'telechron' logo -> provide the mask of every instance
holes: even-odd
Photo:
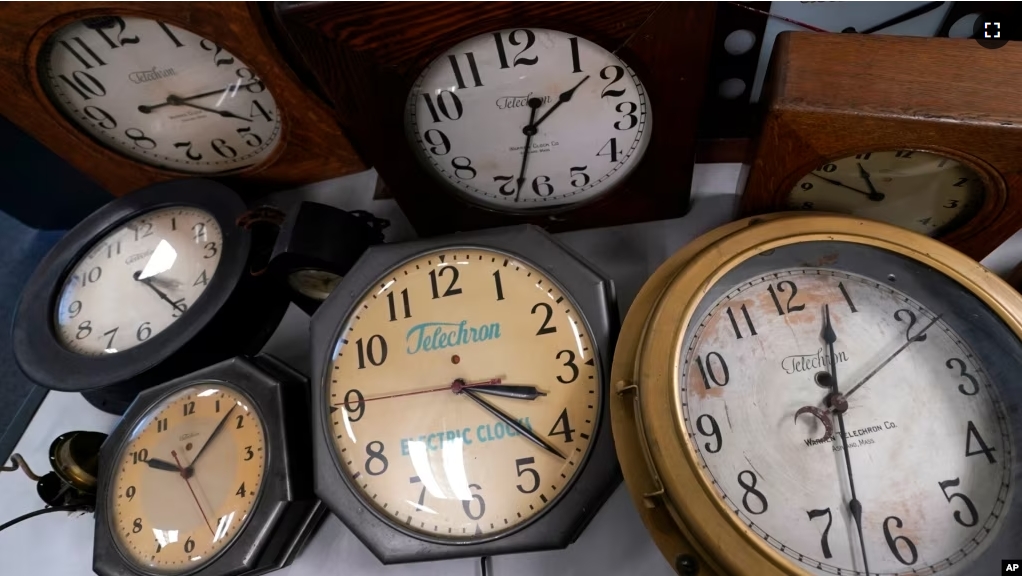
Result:
[[[421,351],[429,352],[457,346],[474,342],[480,342],[500,338],[500,327],[499,323],[484,324],[476,327],[467,326],[466,319],[458,323],[427,322],[413,326],[406,335],[407,354],[415,354]]]

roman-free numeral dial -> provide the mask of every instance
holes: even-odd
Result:
[[[683,352],[679,396],[688,442],[711,480],[714,491],[744,526],[803,568],[814,574],[949,573],[981,553],[1003,523],[1012,475],[1012,445],[1004,408],[979,358],[959,334],[933,312],[908,295],[866,277],[825,269],[790,268],[744,279],[691,324],[694,331]]]
[[[194,571],[214,558],[234,539],[244,525],[258,497],[263,478],[266,459],[264,430],[261,418],[245,395],[227,385],[212,383],[189,386],[153,406],[116,457],[108,500],[112,509],[109,514],[117,546],[133,564],[160,574],[177,574]]]
[[[145,213],[125,223],[98,241],[75,265],[69,273],[55,303],[54,316],[55,328],[61,343],[73,352],[93,356],[111,354],[138,346],[156,336],[184,315],[209,285],[220,261],[223,239],[219,225],[213,217],[203,210],[187,207],[170,207]]]
[[[601,395],[598,363],[587,326],[572,300],[546,274],[525,262],[499,252],[465,248],[431,252],[410,260],[381,278],[358,303],[340,331],[328,387],[329,414],[339,467],[358,496],[385,520],[429,538],[447,541],[470,541],[509,532],[528,523],[571,487],[574,476],[584,467],[599,416]]]
[[[181,172],[198,173],[219,173],[239,170],[257,164],[268,157],[279,143],[280,120],[274,99],[256,72],[217,43],[166,23],[137,17],[105,16],[80,20],[59,30],[47,43],[40,57],[40,81],[55,106],[70,120],[103,145],[140,162]]]
[[[487,207],[510,211],[553,209],[583,202],[604,194],[622,182],[642,158],[651,136],[651,112],[645,89],[636,74],[619,57],[582,38],[546,29],[513,29],[480,35],[454,46],[425,69],[409,93],[406,109],[406,130],[413,148],[428,171],[450,188]]]

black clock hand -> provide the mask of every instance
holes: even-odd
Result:
[[[885,198],[884,194],[877,191],[871,180],[871,176],[864,168],[861,163],[856,163],[859,169],[860,175],[865,181],[869,190],[869,199],[875,201],[881,201]]]
[[[851,497],[849,504],[849,509],[855,521],[864,565],[864,571],[868,574],[868,563],[862,529],[862,507],[857,498],[854,484],[852,468],[843,419],[844,409],[836,412],[844,455]],[[824,305],[824,323],[821,335],[827,347],[830,364],[828,368],[831,378],[833,392],[830,394],[840,396],[837,373],[836,358],[834,347],[837,337],[830,320],[829,311],[829,305]]]
[[[870,34],[917,17],[932,11],[942,6],[945,2],[930,2],[907,12],[864,30],[858,33],[865,34]],[[854,28],[846,28],[841,32],[855,32]]]
[[[514,200],[517,203],[525,180],[525,175],[528,155],[530,151],[532,138],[537,132],[534,122],[537,111],[542,102],[539,98],[529,98],[528,105],[530,109],[530,116],[528,124],[522,130],[526,138],[519,175],[517,179],[517,189]]]
[[[809,175],[820,179],[833,185],[848,189],[853,191],[864,195],[869,196],[873,199],[870,193],[850,186],[846,185],[839,181],[821,176],[814,172],[810,172]]]
[[[238,86],[236,90],[233,88],[234,84],[229,85],[227,87],[205,92],[184,97],[175,97],[179,103],[231,91],[239,91],[244,88],[261,84],[261,82],[257,81]],[[148,114],[157,109],[170,105],[181,105],[170,102],[169,100],[153,105],[139,105],[138,109],[140,113]]]
[[[249,118],[239,116],[227,110],[219,110],[198,105],[193,104],[179,99],[175,96],[168,96],[168,102],[174,105],[180,105],[189,107],[215,114],[227,118],[231,118],[251,122],[253,121]]]
[[[535,400],[539,397],[548,395],[538,390],[535,386],[523,385],[493,384],[482,384],[484,385],[468,386],[474,392],[503,397],[526,400]],[[458,389],[454,389],[456,394],[460,391]]]
[[[183,313],[185,312],[187,308],[180,305],[171,299],[151,282],[149,278],[140,279],[141,271],[136,271],[133,275],[133,279],[142,283],[151,289],[163,300],[169,303],[177,311]]]
[[[496,407],[476,395],[473,388],[464,388],[461,393],[468,397],[486,410],[512,428],[519,434],[528,439],[550,453],[555,455],[563,459],[567,459],[556,448],[508,415]]]
[[[166,461],[155,458],[152,458],[146,461],[147,465],[151,468],[159,470],[170,471],[179,473],[182,471],[174,464],[170,463]]]
[[[561,93],[558,97],[558,101],[553,104],[536,122],[531,124],[535,129],[562,104],[571,100],[576,89],[590,77],[587,75],[572,88]]]
[[[211,433],[205,442],[192,460],[186,471],[190,477],[194,472],[194,467],[202,455],[218,434],[223,428],[233,410],[238,405],[234,403]]]

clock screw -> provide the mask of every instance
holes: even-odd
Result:
[[[681,554],[676,557],[675,566],[677,572],[684,576],[693,576],[698,573],[699,569],[698,562],[694,556],[687,554]]]
[[[460,356],[456,355],[453,355],[451,358],[451,362],[454,364],[458,364],[460,361]]]
[[[833,388],[833,378],[829,372],[824,371],[820,371],[815,374],[814,379],[817,385],[826,388]]]
[[[187,443],[185,447],[188,451],[192,450],[193,446],[193,444],[191,443]]]

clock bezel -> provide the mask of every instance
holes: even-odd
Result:
[[[669,259],[643,287],[625,322],[615,355],[613,379],[622,383],[612,405],[616,445],[634,502],[643,504],[640,514],[665,557],[676,564],[684,557],[702,559],[717,573],[804,574],[792,560],[757,536],[722,503],[696,457],[681,415],[676,366],[680,366],[691,318],[703,302],[703,297],[725,274],[747,260],[783,246],[812,241],[836,241],[883,249],[932,269],[970,293],[1018,339],[1022,339],[1022,300],[1009,286],[969,258],[939,242],[892,225],[843,216],[821,216],[799,212],[747,218],[710,232]],[[990,556],[1022,533],[1022,505],[1016,487],[1011,487],[1007,498],[1014,515],[1010,524],[1002,524],[984,555]],[[1000,393],[1005,413],[1017,408],[1022,394],[1005,395],[1006,384],[991,383]],[[1022,421],[1008,423],[1017,442]],[[1013,468],[1017,480],[1020,460],[1016,454]]]
[[[112,476],[108,467],[117,465],[114,459],[123,449],[132,431],[156,405],[182,389],[205,383],[231,387],[251,399],[262,420],[265,444],[265,459],[260,493],[243,525],[232,540],[206,563],[177,575],[182,576],[205,572],[237,575],[266,572],[289,564],[327,511],[312,493],[311,462],[307,428],[308,393],[307,380],[282,362],[270,356],[259,356],[254,358],[236,357],[171,381],[140,393],[102,447],[100,455],[101,468],[98,479],[93,560],[93,571],[103,576],[166,576],[166,573],[146,570],[125,557],[115,540],[111,517],[107,517],[111,499]]]
[[[80,392],[126,381],[162,363],[181,350],[190,346],[221,311],[248,272],[248,260],[252,244],[251,233],[235,223],[246,210],[245,205],[233,191],[218,183],[206,180],[183,180],[158,184],[111,202],[92,214],[65,235],[42,260],[26,283],[16,309],[12,339],[15,358],[22,371],[33,381],[48,388],[71,392]],[[71,351],[62,344],[56,331],[54,311],[66,278],[80,260],[104,237],[131,220],[154,210],[176,206],[198,209],[210,214],[220,227],[222,235],[221,259],[206,289],[181,317],[148,340],[124,351],[98,356],[87,356]]]
[[[527,225],[401,244],[370,247],[312,318],[312,376],[316,491],[325,503],[384,564],[478,556],[561,548],[575,540],[621,479],[613,449],[608,402],[609,354],[616,331],[617,316],[612,282],[537,227]],[[581,464],[568,486],[539,513],[510,531],[473,541],[444,540],[409,530],[385,517],[364,500],[343,470],[334,445],[329,410],[329,388],[334,348],[343,327],[368,288],[390,271],[425,253],[455,249],[486,249],[522,260],[548,276],[576,306],[580,317],[587,325],[598,363],[602,393],[599,414],[585,462]]]

